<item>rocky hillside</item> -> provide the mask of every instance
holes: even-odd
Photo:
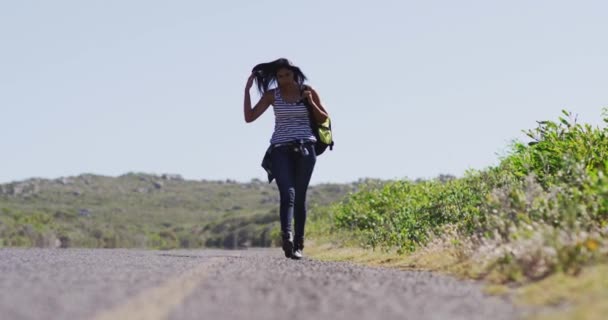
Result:
[[[246,184],[233,181],[184,180],[181,176],[169,174],[155,175],[140,173],[129,173],[118,177],[85,174],[75,177],[63,177],[51,180],[43,179],[32,179],[0,185],[0,246],[127,247],[162,248],[270,246],[277,232],[279,199],[276,185],[255,179]],[[311,210],[340,200],[360,186],[375,181],[361,180],[350,184],[323,184],[311,186],[309,190],[309,203]]]

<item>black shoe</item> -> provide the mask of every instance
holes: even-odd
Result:
[[[284,233],[282,236],[282,248],[284,252],[286,258],[292,258],[294,253],[294,244],[291,232],[287,232],[289,233]]]
[[[302,237],[297,237],[295,240],[292,257],[294,259],[299,260],[303,258],[304,240],[304,238]]]

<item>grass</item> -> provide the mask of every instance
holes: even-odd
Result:
[[[597,320],[605,319],[608,314],[608,264],[586,267],[579,275],[575,276],[559,273],[553,275],[543,280],[518,289],[516,297],[519,303],[528,306],[555,306],[556,308],[542,312],[529,318],[536,320],[553,319],[557,320],[566,319],[576,320],[580,319]]]
[[[551,320],[571,319],[604,320],[608,312],[608,263],[583,268],[579,274],[575,275],[563,273],[556,273],[541,280],[518,285],[504,284],[500,276],[484,278],[486,283],[485,290],[486,294],[509,297],[519,306],[528,312],[527,320]],[[482,279],[483,268],[470,261],[461,261],[455,252],[421,250],[414,253],[406,254],[346,246],[342,243],[333,243],[323,240],[311,239],[307,245],[306,251],[308,255],[316,259],[327,261],[349,262],[368,266],[394,268],[401,270],[420,270],[440,272],[464,279]]]

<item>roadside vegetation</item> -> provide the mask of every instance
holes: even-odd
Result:
[[[481,170],[471,170],[461,178],[443,177],[427,181],[393,181],[384,185],[364,188],[341,201],[321,210],[316,210],[311,217],[310,236],[316,240],[309,252],[322,259],[343,260],[388,266],[443,271],[466,278],[483,279],[495,285],[490,290],[496,292],[511,292],[508,288],[518,287],[525,301],[535,301],[537,305],[572,304],[581,307],[581,301],[590,308],[572,311],[580,318],[591,318],[601,310],[608,310],[606,276],[596,270],[604,270],[608,259],[608,130],[608,113],[604,110],[604,126],[598,127],[579,123],[573,114],[563,111],[556,121],[540,121],[536,128],[524,131],[530,141],[515,141],[497,166]],[[579,278],[594,286],[580,286]]]

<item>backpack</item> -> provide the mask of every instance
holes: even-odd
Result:
[[[323,154],[328,146],[330,150],[333,150],[334,143],[333,138],[332,130],[331,121],[329,117],[322,123],[318,124],[314,119],[312,111],[312,106],[308,103],[307,99],[303,99],[303,101],[306,106],[308,110],[310,123],[313,133],[317,141],[315,144],[315,151],[317,156]],[[309,89],[309,86],[304,86],[302,90]]]

